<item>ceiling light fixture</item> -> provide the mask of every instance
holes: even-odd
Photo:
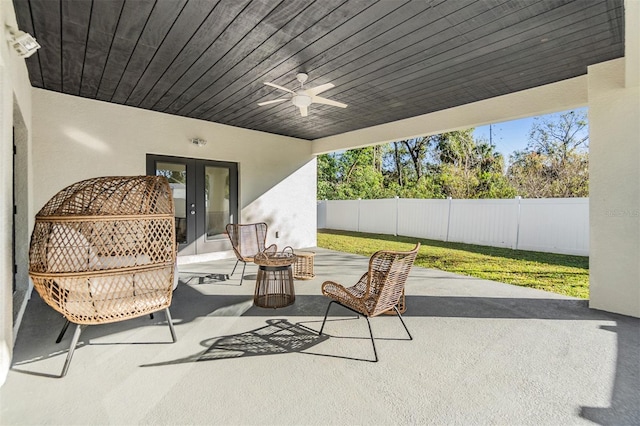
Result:
[[[40,44],[36,40],[33,36],[20,30],[9,28],[10,36],[9,41],[13,48],[18,54],[20,57],[27,58],[34,54],[37,50],[41,48]]]
[[[312,98],[309,96],[302,94],[297,94],[292,97],[292,103],[297,107],[308,107],[312,102]]]

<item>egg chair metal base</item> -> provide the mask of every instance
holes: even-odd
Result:
[[[71,341],[66,359],[61,373],[60,378],[65,377],[69,368],[69,366],[83,329],[87,327],[87,325],[77,324]],[[170,308],[165,308],[165,313],[166,317],[170,330],[173,344],[177,341],[177,338],[169,309]],[[68,320],[64,325],[63,329],[57,339],[56,343],[60,342],[64,334],[70,323]]]

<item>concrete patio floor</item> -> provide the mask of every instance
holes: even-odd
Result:
[[[295,282],[296,300],[293,306],[276,310],[253,307],[252,298],[257,267],[248,264],[243,286],[239,286],[239,272],[225,280],[235,261],[230,259],[180,266],[180,280],[171,309],[179,342],[172,344],[164,313],[114,324],[88,327],[83,333],[66,378],[58,379],[72,334],[70,329],[61,344],[53,342],[64,322],[60,315],[44,304],[35,292],[28,306],[15,346],[12,369],[0,391],[0,424],[117,424],[325,425],[332,424],[498,424],[503,425],[640,424],[640,320],[589,309],[586,301],[514,286],[415,267],[407,284],[407,310],[404,319],[415,340],[409,342],[398,319],[388,315],[371,319],[380,362],[368,362],[373,356],[366,321],[339,307],[333,307],[323,337],[310,330],[318,330],[329,300],[320,294],[320,284],[328,278],[352,285],[366,269],[368,258],[314,248],[316,279]]]

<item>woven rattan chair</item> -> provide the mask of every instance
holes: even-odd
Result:
[[[266,248],[267,223],[253,223],[251,224],[226,224],[226,231],[230,240],[234,252],[237,258],[236,263],[230,276],[234,273],[239,262],[243,262],[243,269],[240,284],[242,283],[247,262],[252,262],[257,254],[262,252],[273,253],[277,253],[277,247],[274,243]]]
[[[374,353],[374,362],[378,361],[377,353],[369,319],[393,310],[399,318],[409,337],[409,341],[413,339],[402,318],[398,306],[404,293],[404,286],[416,257],[420,245],[419,243],[409,252],[385,251],[378,251],[371,256],[368,270],[354,286],[346,288],[340,284],[332,281],[325,281],[322,285],[322,293],[332,299],[327,308],[319,334],[322,335],[331,304],[336,303],[356,313],[363,315],[367,320],[370,335]]]
[[[37,214],[29,251],[29,273],[36,289],[45,302],[68,320],[59,336],[60,340],[68,323],[77,324],[61,375],[65,376],[82,330],[85,326],[115,322],[146,315],[161,310],[165,311],[173,342],[176,338],[169,310],[172,299],[176,257],[173,200],[167,178],[152,176],[131,177],[101,177],[78,182],[60,191]]]

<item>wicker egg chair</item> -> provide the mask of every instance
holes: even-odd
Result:
[[[68,321],[58,339],[60,340],[69,323],[77,324],[61,375],[65,376],[82,330],[87,325],[111,323],[154,313],[161,310],[165,311],[172,338],[175,343],[176,337],[169,310],[172,299],[176,258],[173,196],[166,178],[157,176],[136,176],[132,177],[99,177],[78,182],[60,191],[37,214],[29,251],[29,274],[38,293],[46,303],[65,317]]]

